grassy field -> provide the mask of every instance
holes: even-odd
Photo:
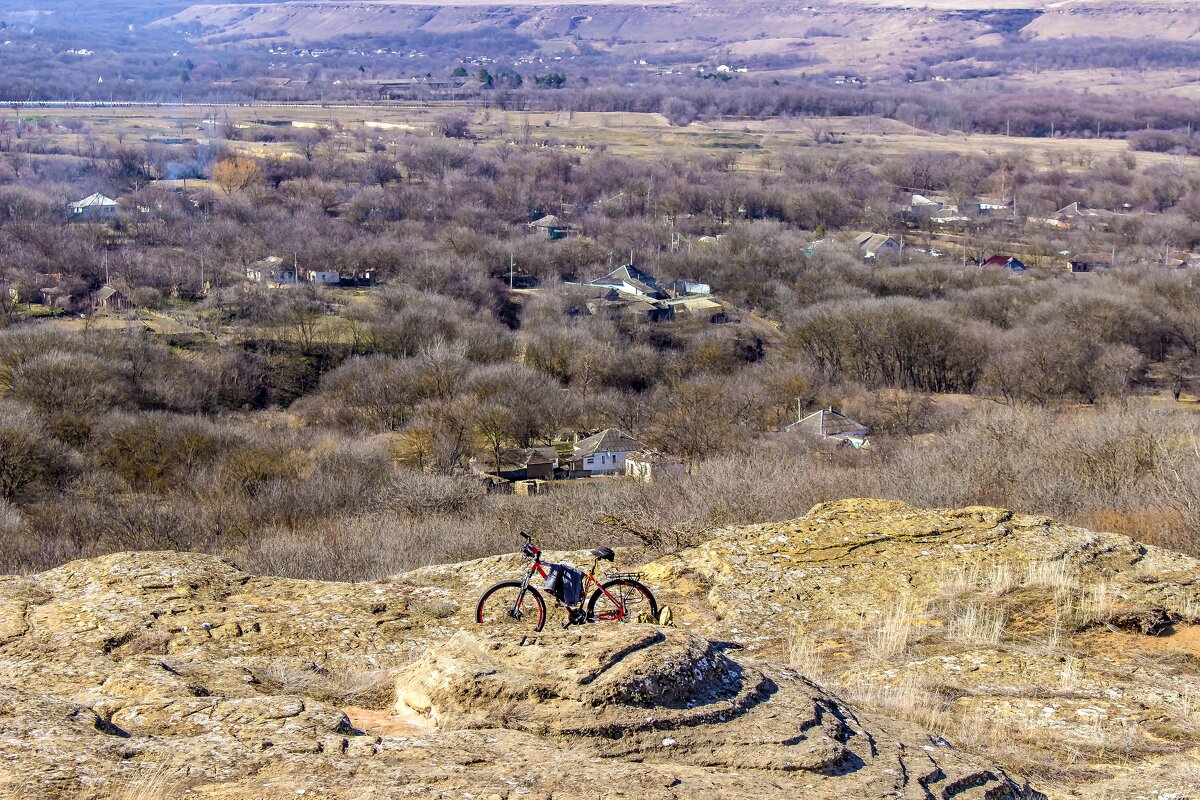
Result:
[[[408,133],[432,132],[438,117],[451,112],[469,115],[473,133],[483,141],[523,142],[525,138],[565,146],[603,147],[617,154],[653,159],[725,154],[734,158],[739,169],[771,168],[783,152],[799,148],[816,148],[885,155],[923,151],[980,154],[1021,153],[1038,165],[1084,169],[1087,164],[1130,151],[1124,140],[1063,138],[1047,139],[974,134],[928,132],[895,120],[874,117],[776,118],[761,120],[720,119],[673,128],[661,114],[582,112],[522,112],[479,109],[458,102],[338,108],[247,106],[212,109],[175,107],[58,109],[44,114],[23,114],[28,119],[39,117],[56,121],[83,120],[91,133],[60,136],[60,143],[71,152],[89,135],[108,141],[152,141],[159,139],[206,141],[219,137],[226,121],[240,128],[282,129],[323,127],[350,136],[356,131]],[[292,144],[240,142],[233,144],[239,151],[258,156],[293,152]],[[1167,154],[1137,153],[1139,164],[1178,163],[1181,158]],[[1195,155],[1182,160],[1188,166],[1195,166]]]

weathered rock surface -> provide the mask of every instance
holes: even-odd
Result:
[[[426,719],[438,729],[502,727],[566,741],[584,757],[627,760],[679,769],[708,767],[740,771],[745,789],[770,792],[788,788],[797,797],[967,797],[1010,798],[1035,796],[1009,779],[1001,769],[961,755],[942,740],[904,726],[864,718],[793,671],[776,669],[720,651],[719,647],[690,633],[635,624],[517,638],[463,632],[402,671],[397,682],[397,711]]]
[[[711,542],[642,566],[661,600],[671,604],[679,628],[601,624],[561,630],[555,617],[538,637],[509,640],[478,629],[469,620],[481,585],[518,572],[520,557],[506,556],[421,570],[384,583],[338,584],[251,576],[216,558],[196,554],[126,553],[75,563],[29,578],[0,578],[0,798],[248,798],[572,797],[1016,797],[1024,787],[1001,762],[1035,774],[1034,785],[1056,796],[1186,798],[1198,771],[1196,703],[1200,689],[1200,564],[1132,541],[993,509],[925,511],[875,500],[820,505],[799,521],[729,530]],[[989,637],[958,624],[964,609],[1005,613],[1004,633]],[[897,606],[906,608],[909,631],[901,647],[881,647],[879,632],[895,625]],[[1080,769],[1038,772],[1061,751],[1031,743],[1041,738],[1070,749]],[[966,736],[968,721],[999,736]]]

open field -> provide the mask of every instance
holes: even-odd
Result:
[[[226,122],[244,128],[322,128],[346,133],[368,130],[374,133],[431,131],[439,116],[451,113],[467,114],[477,137],[484,142],[501,141],[519,142],[526,136],[553,146],[580,145],[635,157],[657,159],[668,153],[675,158],[697,155],[734,155],[739,169],[756,169],[776,163],[781,153],[796,148],[854,152],[872,157],[925,151],[977,155],[1020,154],[1039,167],[1077,168],[1081,164],[1131,152],[1128,142],[1118,139],[1044,138],[955,133],[943,134],[921,130],[896,120],[873,117],[798,117],[745,120],[721,118],[674,128],[662,114],[621,112],[532,112],[477,110],[471,103],[450,102],[324,107],[319,105],[179,107],[29,108],[21,113],[24,120],[83,120],[92,135],[110,142],[171,137],[193,141],[209,141]],[[1198,165],[1200,157],[1142,152],[1135,153],[1139,164]],[[292,150],[288,143],[236,143],[244,152],[258,156]],[[70,149],[83,139],[67,135],[61,143]]]

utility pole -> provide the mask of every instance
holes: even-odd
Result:
[[[510,253],[510,266],[509,285],[510,291],[514,288],[514,271],[515,261],[514,257],[512,253]]]

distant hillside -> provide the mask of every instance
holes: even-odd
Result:
[[[500,5],[484,0],[459,0],[451,5],[390,0],[346,2],[307,0],[299,2],[197,4],[164,19],[158,24],[185,28],[212,39],[284,38],[298,42],[318,42],[345,36],[407,35],[419,32],[442,35],[504,30],[534,39],[546,52],[571,53],[587,50],[670,59],[671,55],[694,55],[731,60],[791,56],[793,64],[813,64],[883,76],[895,68],[933,62],[964,48],[989,47],[1032,40],[1095,38],[1189,40],[1200,32],[1200,9],[1191,4],[1133,0],[1097,0],[1065,3],[1042,0],[934,0],[923,4],[886,0],[781,5],[762,1],[720,6],[688,0],[641,3],[624,0],[565,0],[549,3],[522,1]]]

